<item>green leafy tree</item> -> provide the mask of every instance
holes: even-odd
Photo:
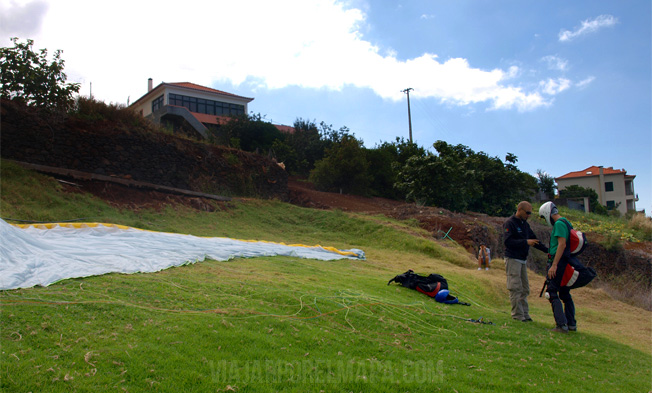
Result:
[[[64,71],[64,61],[61,57],[62,50],[55,51],[52,61],[48,60],[48,49],[42,49],[37,53],[33,51],[33,40],[29,39],[21,43],[17,37],[11,39],[15,46],[0,48],[0,67],[2,78],[0,89],[1,98],[22,100],[29,105],[45,108],[69,111],[74,105],[74,94],[79,92],[80,83],[66,83],[67,77]]]
[[[293,125],[294,131],[290,134],[286,134],[283,141],[278,141],[274,150],[278,160],[284,162],[286,166],[286,170],[291,173],[303,176],[308,176],[310,172],[314,167],[316,161],[324,157],[325,144],[321,137],[320,130],[314,122],[305,120],[298,118]]]
[[[363,195],[368,193],[371,178],[368,174],[369,163],[365,155],[365,151],[361,140],[356,139],[353,135],[343,134],[338,142],[327,149],[324,158],[316,162],[315,168],[310,175],[310,179],[319,190],[350,193]]]
[[[272,124],[264,120],[264,117],[259,114],[243,115],[232,116],[227,123],[221,126],[218,132],[220,135],[220,140],[225,141],[232,147],[240,148],[241,150],[253,152],[257,150],[260,152],[268,152],[272,147],[277,139],[284,139],[281,131]]]
[[[437,155],[410,158],[399,173],[396,187],[406,194],[407,199],[426,204],[431,204],[457,211],[471,210],[493,215],[508,216],[519,201],[531,197],[537,188],[536,179],[532,176],[522,172],[516,167],[517,157],[508,152],[505,164],[498,157],[490,157],[482,152],[477,153],[463,145],[450,145],[443,141],[438,141],[432,146],[438,151]]]
[[[405,195],[394,186],[399,172],[411,156],[424,157],[428,154],[425,149],[412,142],[397,137],[395,143],[384,142],[380,145],[372,149],[367,150],[367,158],[370,164],[369,169],[369,174],[372,178],[371,189],[373,195],[389,198],[398,199],[404,199]]]
[[[554,199],[556,186],[554,178],[540,169],[537,169],[536,174],[537,172],[537,179],[538,189],[544,193],[549,200]]]

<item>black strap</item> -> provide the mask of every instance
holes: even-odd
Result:
[[[548,280],[547,278],[544,282],[544,284],[540,293],[539,297],[543,297],[542,296],[548,284]]]
[[[478,318],[480,319],[468,319],[467,321],[475,323],[485,324],[490,325],[494,325],[494,323],[490,321],[484,321],[483,317]]]
[[[564,252],[565,253],[567,257],[571,255],[570,242],[572,226],[571,225],[563,216],[559,219],[562,220],[566,225],[568,229],[568,237],[566,240],[566,246]]]

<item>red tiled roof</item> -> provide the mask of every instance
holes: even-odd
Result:
[[[283,125],[278,125],[274,124],[275,127],[280,131],[284,133],[293,134],[295,131],[294,127]]]
[[[251,101],[254,98],[251,98],[240,96],[230,93],[199,85],[189,82],[184,82],[166,83],[162,83],[162,84],[175,86],[213,93],[229,96],[237,98],[244,99]]]
[[[202,123],[221,125],[227,123],[229,118],[225,116],[219,116],[200,113],[194,112],[190,112],[196,119]]]
[[[562,176],[556,178],[555,180],[560,179],[565,179],[582,177],[599,176],[600,172],[600,168],[597,166],[592,166],[580,171],[570,172]],[[622,170],[613,169],[613,167],[603,168],[603,174],[606,175],[618,174],[622,174],[626,175],[626,171],[624,169]]]
[[[194,112],[190,112],[196,119],[202,123],[221,125],[228,123],[230,119],[228,116],[219,116],[200,113]],[[286,133],[294,133],[295,129],[290,126],[273,124],[280,131]]]

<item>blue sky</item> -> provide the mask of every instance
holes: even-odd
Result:
[[[517,155],[519,169],[534,174],[538,168],[555,177],[595,165],[623,169],[635,176],[635,190],[640,199],[636,207],[652,213],[652,91],[651,4],[650,0],[614,1],[443,0],[419,1],[324,0],[138,1],[95,2],[71,0],[0,0],[0,38],[7,47],[11,36],[35,39],[35,48],[62,49],[70,81],[82,83],[82,94],[88,95],[91,87],[96,99],[118,103],[133,102],[146,92],[147,78],[153,78],[154,83],[187,81],[254,98],[248,109],[276,123],[291,125],[297,117],[348,128],[369,147],[408,134],[407,101],[401,90],[409,87],[414,141],[427,148],[440,139],[503,159],[508,152]]]

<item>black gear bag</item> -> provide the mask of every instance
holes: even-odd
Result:
[[[423,276],[416,273],[411,269],[406,272],[396,276],[388,281],[389,286],[392,282],[396,282],[407,288],[416,290],[430,297],[435,298],[436,301],[448,304],[460,304],[470,306],[468,303],[461,302],[449,293],[447,280],[442,276],[438,274],[431,274],[427,276]]]

